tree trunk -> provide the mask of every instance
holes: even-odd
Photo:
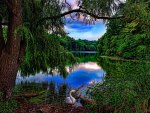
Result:
[[[6,0],[6,2],[8,9],[8,35],[7,42],[3,48],[2,47],[2,52],[0,56],[0,92],[1,90],[4,94],[4,98],[8,98],[11,97],[12,89],[15,84],[15,82],[19,66],[19,64],[18,60],[20,55],[19,54],[21,49],[20,43],[20,41],[21,43],[19,34],[17,34],[16,37],[14,33],[17,27],[21,26],[22,22],[21,5],[21,0]]]
[[[1,56],[3,48],[5,43],[4,42],[3,34],[2,23],[2,18],[0,14],[0,56]]]

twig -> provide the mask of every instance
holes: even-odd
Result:
[[[82,9],[73,9],[75,10],[71,10],[67,12],[65,12],[61,14],[55,16],[45,17],[40,19],[37,23],[37,27],[38,25],[38,24],[42,22],[43,21],[47,20],[56,19],[63,17],[69,14],[77,12],[75,13],[79,12],[77,13],[83,13],[89,15],[94,18],[97,19],[119,19],[124,17],[125,16],[111,17],[99,16],[94,14]]]

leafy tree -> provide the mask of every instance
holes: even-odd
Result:
[[[149,44],[148,44],[150,41],[149,26],[150,16],[149,10],[150,12],[149,5],[149,1],[137,1],[133,2],[132,0],[128,0],[125,5],[123,5],[122,9],[117,12],[115,16],[116,16],[119,14],[121,14],[125,16],[125,18],[123,18],[115,20],[110,20],[107,25],[107,31],[105,35],[101,38],[99,40],[98,45],[99,55],[115,56],[124,58],[129,59],[149,59]]]
[[[76,40],[68,36],[61,36],[63,37],[54,38],[59,41],[62,46],[66,49],[70,51],[96,51],[96,49],[97,41],[92,41],[84,40],[80,39]]]
[[[99,108],[103,108],[106,107],[106,109],[111,109],[111,112],[120,113],[131,113],[135,112],[137,113],[148,112],[146,111],[150,108],[149,107],[150,89],[149,91],[150,83],[150,77],[149,79],[150,65],[146,62],[141,61],[135,62],[130,62],[118,61],[106,58],[100,58],[98,62],[106,73],[106,77],[103,79],[103,83],[99,83],[94,86],[89,93],[89,94],[92,98],[96,100],[96,104]]]
[[[117,6],[116,0],[106,0],[102,1],[96,0],[92,1],[86,0],[79,1],[79,4],[80,8],[78,9],[72,9],[70,5],[65,1],[67,0],[1,0],[0,3],[0,59],[0,90],[4,93],[6,97],[10,97],[11,96],[12,88],[15,84],[15,81],[18,70],[23,61],[25,55],[27,60],[28,57],[30,57],[30,53],[34,54],[34,62],[37,66],[40,58],[43,58],[43,61],[48,61],[44,59],[46,59],[49,57],[45,56],[45,51],[40,53],[40,50],[47,49],[49,44],[47,40],[49,40],[44,36],[45,32],[56,33],[63,34],[63,17],[68,14],[75,13],[77,19],[82,13],[85,18],[84,20],[86,23],[90,23],[94,21],[95,21],[96,18],[101,19],[115,19],[110,17],[109,17],[116,8]],[[4,40],[3,33],[5,27],[3,26],[7,26],[8,30],[7,31],[7,35],[6,40]],[[90,15],[94,18],[89,19],[87,15]],[[68,12],[61,13],[65,10]],[[40,65],[45,67],[46,62],[44,65]],[[38,50],[38,47],[42,48]],[[32,65],[30,68],[34,68]],[[48,55],[49,51],[46,55]],[[39,45],[42,44],[44,45]],[[45,48],[44,46],[45,43]]]

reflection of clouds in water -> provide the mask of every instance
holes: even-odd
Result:
[[[89,82],[89,85],[95,85],[97,82],[98,81],[92,80]]]
[[[67,82],[69,86],[77,88],[78,87],[84,84],[84,85],[88,85],[90,81],[94,80],[99,82],[99,80],[100,82],[103,76],[103,73],[105,73],[101,70],[92,71],[82,70],[77,70],[71,73],[70,74],[67,78]]]
[[[97,63],[93,62],[88,62],[86,63],[82,63],[78,65],[73,67],[73,70],[83,69],[93,71],[102,69],[101,68]]]
[[[63,84],[65,81],[62,76],[58,75],[53,75],[55,76],[43,74],[41,73],[39,73],[35,75],[31,75],[28,77],[21,78],[20,76],[17,76],[16,83],[21,83],[21,81],[26,82],[33,82],[37,83],[48,82],[48,83],[52,82],[57,83],[58,81],[59,84]]]
[[[48,83],[53,82],[58,85],[64,84],[64,83],[68,84],[68,86],[73,88],[77,88],[82,85],[83,85],[83,84],[87,86],[88,85],[94,81],[96,82],[100,82],[102,79],[104,75],[104,71],[102,70],[101,69],[97,64],[92,62],[87,62],[89,63],[84,63],[83,65],[83,63],[77,67],[75,71],[70,73],[65,80],[62,76],[58,75],[54,75],[54,76],[41,73],[35,74],[37,75],[32,75],[28,77],[24,77],[24,78],[20,76],[17,76],[16,83],[20,83],[22,81],[33,82],[37,83],[48,82]]]
[[[45,76],[46,77],[44,74],[38,73],[40,74],[33,75],[26,78],[25,81],[35,82],[38,83],[42,82],[46,82]]]

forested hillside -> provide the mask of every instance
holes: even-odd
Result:
[[[96,51],[96,49],[97,41],[82,40],[81,39],[75,40],[75,39],[68,36],[63,36],[65,37],[59,37],[59,39],[58,38],[55,40],[59,40],[60,43],[63,47],[70,51]]]
[[[150,28],[149,30],[150,26],[150,2],[142,0],[140,2],[134,1],[129,2],[125,5],[122,5],[122,10],[118,11],[115,16],[119,15],[123,15],[126,17],[122,18],[108,21],[107,26],[107,31],[98,41],[98,47],[99,55],[104,56],[115,56],[128,59],[149,59],[150,57]]]

